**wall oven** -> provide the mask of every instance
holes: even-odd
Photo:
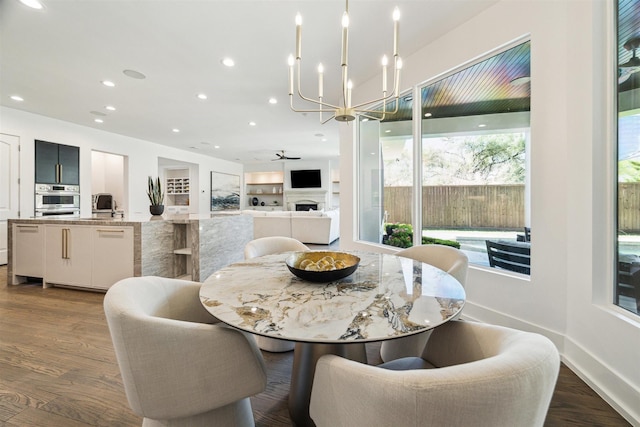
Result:
[[[35,185],[35,217],[71,218],[80,216],[80,195],[79,186],[71,185],[39,184]]]

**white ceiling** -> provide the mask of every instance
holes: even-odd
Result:
[[[191,0],[41,0],[46,7],[41,11],[30,9],[15,0],[0,0],[0,104],[6,106],[74,123],[246,164],[270,161],[280,149],[290,156],[301,156],[306,160],[338,157],[338,123],[334,121],[321,125],[317,114],[304,115],[290,111],[288,103],[287,57],[295,48],[295,16],[298,11],[303,15],[302,46],[304,92],[310,97],[317,97],[317,79],[315,69],[320,61],[325,65],[325,100],[336,103],[339,90],[341,18],[345,5],[344,1],[214,0],[199,1]],[[492,5],[497,0],[352,0],[350,4],[349,71],[355,87],[379,74],[379,59],[392,51],[392,10],[397,5],[401,11],[399,53],[406,56]],[[133,79],[122,74],[126,68],[146,74],[146,80]],[[220,61],[227,56],[235,60],[235,68],[224,67]],[[107,79],[117,83],[115,88],[106,88],[100,82]],[[102,124],[95,123],[96,112],[105,114]],[[196,98],[198,92],[208,94],[206,102]],[[17,94],[25,100],[19,103],[9,98]],[[269,97],[277,97],[277,105],[268,104]],[[106,111],[105,105],[116,106],[116,112]]]

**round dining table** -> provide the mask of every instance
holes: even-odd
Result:
[[[424,332],[440,325],[459,315],[465,303],[466,294],[463,287],[453,276],[433,266],[411,259],[388,254],[348,252],[360,258],[359,266],[353,274],[337,281],[326,283],[316,283],[303,280],[292,274],[285,263],[289,253],[262,256],[233,264],[219,270],[206,279],[201,288],[200,297],[202,304],[211,314],[224,323],[249,333],[295,342],[294,356],[289,397],[289,411],[293,422],[298,426],[314,426],[308,412],[316,361],[324,354],[335,354],[354,360],[367,363],[364,343],[388,340]]]

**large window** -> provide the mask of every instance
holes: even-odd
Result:
[[[412,201],[413,161],[412,114],[413,101],[411,94],[406,93],[399,97],[397,112],[381,122],[361,117],[359,121],[359,193],[360,197],[359,222],[359,239],[367,242],[404,247],[412,245],[412,217],[411,213]],[[395,100],[386,109],[393,111],[397,109]]]
[[[360,240],[400,247],[412,246],[418,240],[423,244],[438,243],[458,247],[467,253],[472,263],[490,266],[486,241],[495,241],[507,246],[512,253],[494,266],[528,275],[532,232],[529,221],[528,152],[530,143],[529,122],[530,98],[530,41],[515,44],[497,53],[415,89],[420,98],[419,108],[413,108],[413,96],[401,96],[399,113],[379,123],[361,122],[359,127],[361,196],[360,207]],[[372,193],[368,193],[374,186],[370,180],[378,183],[376,202],[379,209],[373,217],[364,209],[374,203],[365,203]],[[413,136],[412,122],[420,121],[420,141]],[[363,164],[377,167],[375,176]],[[370,223],[367,233],[361,226]],[[420,153],[416,160],[413,153]]]
[[[640,313],[640,74],[640,60],[635,49],[640,48],[640,0],[618,0],[617,36],[618,62],[618,156],[617,251],[616,271],[618,272],[614,293],[614,303],[636,314]]]

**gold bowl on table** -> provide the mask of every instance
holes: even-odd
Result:
[[[304,280],[321,283],[338,280],[353,274],[358,267],[361,258],[345,252],[325,251],[304,251],[302,252],[293,252],[285,261],[286,265],[293,274]]]

